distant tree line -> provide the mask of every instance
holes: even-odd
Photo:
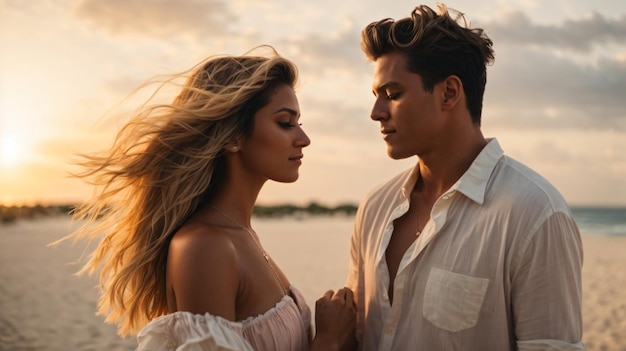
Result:
[[[355,214],[357,210],[357,206],[353,204],[343,204],[332,207],[322,205],[315,202],[312,202],[305,206],[299,206],[287,204],[283,205],[270,206],[256,205],[254,209],[254,215],[258,217],[278,217],[293,216],[297,217],[314,216],[318,216],[322,215],[329,216],[340,215],[347,216],[351,216]]]
[[[74,207],[74,205],[61,205],[45,206],[40,204],[32,206],[10,206],[0,205],[0,223],[11,223],[16,221],[19,219],[34,219],[53,216],[68,215]]]
[[[307,205],[300,206],[289,204],[268,206],[264,205],[256,205],[254,208],[254,215],[260,218],[274,218],[289,217],[304,218],[310,216],[351,216],[355,214],[357,210],[357,205],[347,203],[331,207],[322,205],[316,202],[312,202]],[[20,219],[35,219],[44,217],[69,215],[76,205],[64,204],[66,205],[50,205],[46,206],[42,205],[26,206],[10,206],[0,205],[0,224],[7,224],[12,223]]]

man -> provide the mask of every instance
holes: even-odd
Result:
[[[504,155],[496,139],[484,139],[480,126],[482,102],[486,81],[486,67],[493,59],[492,42],[480,28],[467,28],[462,14],[453,19],[444,4],[437,12],[426,6],[418,6],[409,17],[396,21],[387,19],[372,23],[362,31],[362,48],[369,59],[374,61],[373,90],[376,99],[370,117],[379,124],[390,157],[396,160],[418,155],[417,165],[374,189],[365,197],[358,211],[351,243],[351,264],[347,284],[355,293],[359,313],[357,339],[362,350],[582,350],[581,293],[582,244],[578,229],[566,203],[557,190],[534,171]]]

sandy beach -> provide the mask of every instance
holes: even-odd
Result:
[[[4,351],[75,350],[80,351],[113,350],[118,351],[135,349],[137,343],[132,339],[122,340],[117,336],[115,327],[105,324],[101,317],[95,316],[97,295],[96,279],[78,278],[72,274],[80,267],[74,263],[81,255],[82,249],[78,246],[73,247],[67,243],[51,248],[46,245],[68,232],[70,222],[67,217],[60,218],[48,218],[32,221],[20,221],[8,226],[0,226],[0,350]]]
[[[590,351],[626,351],[626,256],[623,252],[626,248],[626,237],[592,236],[583,235],[584,254],[583,275],[583,341]]]
[[[105,324],[102,317],[95,315],[97,295],[95,278],[78,278],[72,275],[80,267],[76,263],[84,245],[71,246],[68,242],[53,248],[45,246],[69,231],[71,223],[67,217],[18,222],[11,225],[0,226],[0,350],[22,351],[31,350],[133,350],[136,345],[134,338],[120,339],[116,334],[115,327]],[[352,222],[352,218],[320,218],[311,220],[257,220],[255,225],[267,250],[304,294],[310,306],[326,289],[341,287],[347,270],[348,250],[348,238]],[[626,351],[626,255],[622,254],[626,246],[626,237],[616,237],[584,235],[583,303],[584,325],[583,341],[590,350]]]

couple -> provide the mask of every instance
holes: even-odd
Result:
[[[564,199],[544,178],[504,155],[496,140],[482,137],[480,122],[487,64],[493,60],[492,42],[481,29],[465,27],[463,16],[453,17],[442,4],[437,11],[420,5],[405,19],[373,22],[362,31],[362,49],[374,63],[372,120],[379,123],[391,159],[419,156],[418,164],[370,192],[358,208],[351,243],[351,263],[346,288],[328,292],[316,301],[315,336],[311,330],[311,312],[300,293],[266,253],[250,223],[256,198],[265,181],[296,182],[303,149],[311,142],[299,124],[300,110],[294,90],[297,74],[295,66],[285,58],[248,56],[211,58],[192,71],[172,104],[146,108],[123,128],[108,154],[87,157],[83,176],[98,186],[93,199],[77,209],[76,216],[89,221],[73,235],[94,238],[104,232],[104,238],[83,270],[102,269],[100,312],[119,326],[121,334],[137,333],[140,350],[585,350],[581,342],[581,275],[582,251],[580,235]]]

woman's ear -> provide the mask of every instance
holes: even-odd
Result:
[[[240,138],[226,146],[226,151],[233,153],[239,152],[242,148],[241,147],[241,140]]]

